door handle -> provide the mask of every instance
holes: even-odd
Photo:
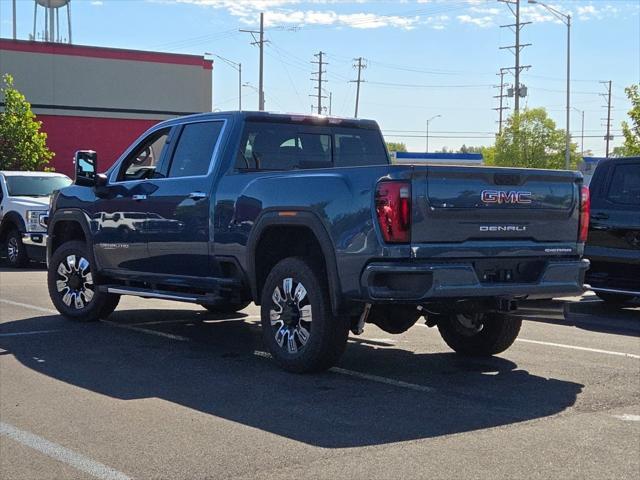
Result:
[[[132,199],[138,201],[145,200],[147,199],[147,195],[143,194],[137,194],[132,196]]]
[[[198,201],[196,200],[201,200],[207,198],[208,195],[206,193],[202,192],[192,192],[189,194],[189,198]]]
[[[591,215],[591,219],[596,220],[605,220],[609,218],[609,215],[605,213],[598,213]]]

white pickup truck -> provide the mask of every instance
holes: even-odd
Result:
[[[70,178],[60,173],[44,172],[0,171],[0,244],[2,248],[2,253],[10,267],[24,267],[29,260],[44,261],[46,252],[47,226],[45,222],[48,214],[50,195],[55,191],[70,185],[72,182]]]

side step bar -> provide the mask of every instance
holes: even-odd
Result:
[[[104,286],[99,289],[113,294],[136,296],[146,298],[150,298],[172,300],[191,303],[210,302],[216,299],[209,295],[190,295],[181,293],[165,291],[156,291],[130,287],[120,286],[114,287],[108,286]]]

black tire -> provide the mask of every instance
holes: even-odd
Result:
[[[278,365],[291,372],[302,373],[323,371],[333,366],[339,359],[345,350],[349,331],[349,322],[346,316],[333,316],[326,279],[319,268],[313,268],[304,258],[292,257],[283,260],[276,264],[268,275],[263,288],[261,302],[261,318],[264,343]],[[276,290],[284,297],[279,304],[274,300],[277,296]],[[306,293],[297,295],[299,284]],[[277,320],[271,321],[272,310]],[[291,282],[287,293],[287,286],[289,278]],[[295,349],[291,346],[292,341]],[[279,344],[277,337],[281,340]]]
[[[215,304],[203,304],[202,306],[207,310],[212,313],[223,314],[230,314],[235,313],[244,309],[251,304],[251,301],[245,301],[243,302],[234,302]]]
[[[47,279],[50,298],[58,311],[67,319],[83,322],[95,321],[108,316],[114,311],[121,296],[98,291],[93,281],[93,274],[92,270],[93,258],[85,243],[80,241],[69,241],[60,246],[53,254],[50,259]],[[73,257],[73,261],[69,260]]]
[[[4,253],[6,257],[8,266],[15,268],[21,268],[27,265],[29,259],[24,245],[22,241],[22,236],[18,230],[13,227],[8,233],[5,240],[4,249]]]
[[[595,292],[598,297],[606,303],[610,305],[621,305],[630,301],[634,299],[635,297],[627,295],[605,292]]]
[[[475,323],[475,328],[469,328],[461,323],[459,315],[454,314],[444,315],[438,319],[438,329],[443,339],[449,347],[459,354],[470,356],[490,356],[503,352],[511,346],[519,334],[522,322],[520,318],[510,315],[499,313],[485,313],[474,316],[466,316],[462,319],[468,323]]]

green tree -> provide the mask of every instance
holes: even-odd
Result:
[[[390,153],[391,152],[407,152],[407,149],[405,144],[401,142],[386,142],[387,147]]]
[[[624,138],[624,142],[621,148],[614,149],[616,156],[640,156],[640,87],[638,83],[625,88],[625,92],[632,104],[632,108],[628,113],[632,125],[625,121],[622,122],[622,130]]]
[[[482,153],[485,147],[468,146],[464,144],[459,148],[459,153]]]
[[[2,78],[2,83],[0,87],[0,97],[4,102],[4,111],[0,113],[0,170],[44,170],[54,155],[46,146],[46,133],[40,131],[42,122],[35,120],[35,115],[32,111],[30,103],[26,101],[26,97],[13,86],[13,79],[11,75],[5,74]]]
[[[564,168],[565,158],[565,131],[557,128],[555,122],[549,118],[544,108],[536,108],[534,109],[526,109],[509,117],[501,134],[496,137],[495,150],[495,156],[492,164],[499,166],[560,169]],[[576,144],[572,143],[570,147],[570,168],[576,168],[578,160]]]

